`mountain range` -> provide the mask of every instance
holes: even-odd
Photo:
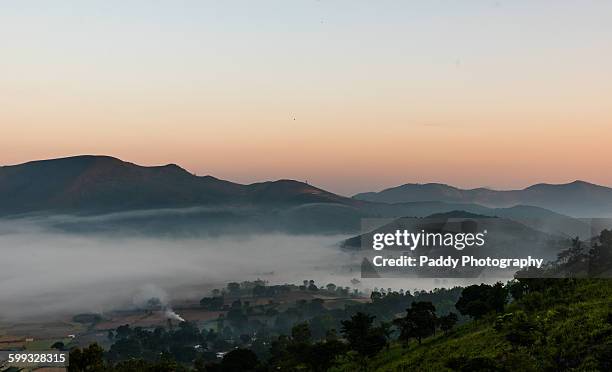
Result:
[[[78,156],[66,158],[28,162],[24,164],[0,167],[0,214],[46,211],[108,212],[140,209],[175,208],[208,205],[290,205],[323,202],[338,202],[350,205],[359,205],[363,202],[339,196],[304,183],[291,180],[283,180],[245,185],[222,180],[209,176],[198,177],[175,164],[150,167],[141,166],[106,156]]]
[[[560,213],[576,217],[595,218],[612,216],[612,188],[601,186],[579,180],[565,184],[551,184],[541,183],[519,190],[513,190],[501,191],[484,188],[468,189],[462,189],[440,183],[414,184],[406,184],[376,192],[368,192],[355,195],[353,199],[372,202],[393,203],[436,201],[455,203],[473,203],[491,207],[508,207],[518,205],[529,205],[548,209]]]
[[[485,189],[463,190],[442,184],[406,185],[376,193],[359,194],[352,198],[341,196],[299,181],[285,180],[263,182],[246,185],[223,180],[210,176],[197,176],[174,164],[149,167],[141,166],[112,157],[87,155],[64,158],[35,161],[17,165],[0,167],[0,216],[71,215],[89,218],[66,219],[54,223],[68,230],[113,230],[133,227],[141,231],[144,225],[151,232],[203,229],[207,227],[212,231],[219,231],[224,227],[241,225],[250,229],[278,230],[302,233],[317,232],[358,232],[363,218],[423,217],[438,213],[457,211],[508,218],[550,233],[562,232],[569,234],[585,230],[585,224],[558,211],[574,211],[568,215],[582,215],[597,208],[603,214],[612,211],[612,190],[578,181],[567,185],[536,185],[521,191],[496,191]],[[111,216],[103,218],[92,218],[101,215]]]

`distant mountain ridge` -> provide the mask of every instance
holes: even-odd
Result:
[[[354,199],[373,202],[394,203],[433,201],[439,201],[453,203],[474,203],[490,207],[509,207],[519,205],[526,205],[535,206],[552,210],[556,212],[578,217],[612,217],[612,188],[602,186],[578,180],[567,184],[550,184],[542,183],[530,186],[524,189],[501,191],[484,188],[468,189],[462,189],[440,183],[414,184],[407,184],[375,192],[361,193],[353,196]]]
[[[290,180],[281,180],[244,185],[207,176],[199,177],[174,164],[148,167],[138,165],[107,156],[84,155],[72,157],[28,162],[18,165],[0,167],[0,214],[23,213],[46,210],[53,211],[105,211],[187,207],[196,205],[245,204],[276,204],[337,203],[352,205],[360,202],[334,194],[301,182]]]
[[[508,218],[552,234],[582,235],[588,224],[541,207],[518,205],[506,208],[493,208],[470,202],[451,202],[461,196],[461,190],[442,185],[434,187],[444,192],[421,193],[421,199],[435,200],[393,203],[361,200],[338,195],[299,181],[289,180],[268,181],[246,185],[223,180],[210,176],[196,176],[175,164],[156,166],[142,166],[107,156],[84,155],[72,157],[28,162],[23,164],[0,167],[0,217],[18,217],[59,215],[92,216],[113,215],[97,219],[83,219],[53,220],[47,221],[60,229],[72,231],[145,231],[149,233],[192,233],[202,230],[217,233],[241,229],[245,231],[280,231],[296,233],[353,233],[359,231],[363,218],[423,217],[438,213],[470,213],[485,216]]]

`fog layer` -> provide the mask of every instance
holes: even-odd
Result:
[[[337,249],[337,243],[346,236],[293,236],[277,234],[263,235],[244,235],[236,237],[163,239],[142,237],[107,237],[100,235],[85,235],[65,234],[44,228],[37,222],[26,220],[0,221],[0,320],[9,321],[88,311],[98,312],[129,307],[149,296],[165,296],[169,302],[187,297],[198,298],[207,295],[212,286],[220,286],[229,281],[239,281],[260,278],[275,283],[300,282],[304,279],[328,280],[339,266],[348,264],[349,256]]]

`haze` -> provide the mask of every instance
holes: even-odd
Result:
[[[99,312],[133,307],[153,297],[163,297],[167,301],[202,298],[213,288],[223,288],[227,282],[261,279],[276,283],[301,283],[303,279],[332,280],[347,285],[352,277],[359,276],[359,272],[337,276],[332,273],[340,273],[339,267],[350,264],[350,258],[338,249],[337,244],[344,236],[329,236],[247,235],[217,238],[177,239],[155,239],[136,235],[112,238],[96,235],[64,234],[48,230],[39,220],[3,220],[0,226],[0,296],[0,321],[38,319],[81,312]]]
[[[367,294],[375,287],[411,290],[431,290],[441,286],[466,285],[509,278],[489,277],[446,279],[389,277],[389,278],[361,278],[360,262],[364,256],[340,249],[340,243],[349,237],[345,235],[301,235],[237,233],[213,237],[202,234],[192,234],[198,237],[153,237],[135,232],[114,234],[108,231],[103,234],[88,234],[67,233],[56,226],[62,221],[78,224],[85,224],[97,219],[121,221],[123,214],[112,214],[99,217],[55,216],[0,219],[0,323],[57,320],[83,312],[101,313],[106,311],[130,309],[144,305],[151,297],[157,297],[170,306],[187,301],[198,301],[214,288],[224,288],[228,282],[262,279],[272,284],[300,284],[305,280],[314,279],[319,286],[329,283],[357,288]],[[151,217],[164,211],[148,211]],[[358,279],[360,283],[354,284],[351,279]]]

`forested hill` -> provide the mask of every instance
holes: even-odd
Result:
[[[368,371],[581,371],[612,371],[612,279],[584,279],[574,280],[552,279],[531,279],[531,289],[523,287],[514,294],[521,298],[507,305],[504,311],[460,326],[446,335],[440,332],[435,336],[423,339],[421,344],[415,341],[408,343],[394,342],[388,350],[383,350],[368,362]],[[348,359],[331,371],[358,371],[357,363]]]

